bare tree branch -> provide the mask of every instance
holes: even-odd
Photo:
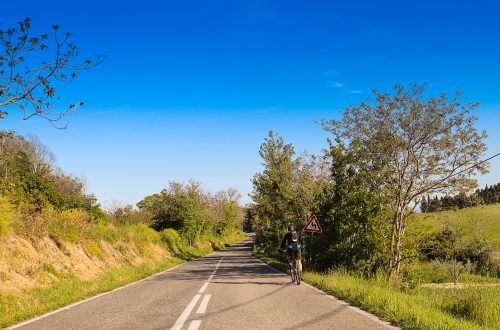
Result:
[[[103,62],[104,57],[98,55],[94,60],[88,59],[76,61],[79,51],[78,47],[70,42],[71,33],[67,32],[62,35],[57,24],[52,27],[52,39],[45,33],[35,37],[30,34],[31,20],[27,17],[24,21],[18,22],[18,27],[0,31],[0,119],[6,116],[11,111],[9,106],[16,106],[23,114],[23,119],[27,120],[33,117],[40,117],[50,122],[55,127],[65,129],[66,125],[58,127],[57,122],[67,116],[75,113],[82,106],[83,102],[70,104],[59,110],[53,110],[57,104],[59,98],[55,98],[58,82],[70,82],[77,78],[77,71],[91,69]],[[42,60],[40,64],[34,64],[41,56]],[[23,64],[29,65],[24,70],[20,67]]]

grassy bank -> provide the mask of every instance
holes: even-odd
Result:
[[[443,227],[445,223],[452,225],[475,229],[479,230],[485,237],[489,241],[498,249],[500,249],[500,204],[492,204],[494,205],[489,205],[456,210],[444,211],[432,213],[425,213],[417,214],[416,221],[416,226],[421,227],[427,227],[431,230],[437,230]]]
[[[0,256],[0,327],[4,327],[100,293],[105,292],[167,269],[186,261],[205,255],[239,241],[245,237],[244,233],[234,232],[223,237],[206,236],[191,246],[175,231],[171,229],[157,232],[142,224],[123,226],[118,226],[111,224],[93,226],[77,233],[67,228],[60,231],[60,235],[54,236],[55,230],[51,231],[52,235],[39,238],[29,238],[12,233],[7,236],[0,237],[0,250],[4,251]]]
[[[325,274],[313,272],[304,272],[304,280],[326,292],[346,301],[405,329],[500,329],[500,286],[484,287],[480,286],[461,289],[419,287],[412,289],[407,289],[390,284],[383,277],[369,279],[343,272],[333,272]],[[268,264],[280,270],[286,270],[287,266],[278,260],[257,252],[256,256]]]

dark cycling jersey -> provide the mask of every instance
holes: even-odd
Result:
[[[296,231],[291,231],[284,235],[284,236],[281,242],[281,247],[282,249],[287,248],[287,250],[292,249],[292,250],[296,250],[302,248],[304,244],[301,238],[297,233]]]

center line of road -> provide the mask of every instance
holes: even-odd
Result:
[[[210,282],[205,282],[198,292],[199,293],[203,293],[207,287],[209,283]]]
[[[191,301],[182,313],[181,315],[175,323],[171,330],[181,330],[185,322],[191,313],[201,296],[200,294],[196,294]]]
[[[206,311],[209,301],[211,297],[211,294],[206,294],[203,298],[197,311],[197,314],[204,314]]]
[[[202,286],[198,292],[193,298],[177,320],[171,330],[181,330],[184,324],[193,310],[200,298],[202,293],[205,291],[208,285],[213,278],[220,265],[224,258],[223,256],[219,261],[216,267],[211,274],[208,279]],[[211,296],[210,294],[206,294],[203,299],[196,313],[205,313]],[[193,320],[190,324],[188,330],[197,330],[201,324],[201,320]]]
[[[187,329],[190,330],[195,330],[199,329],[199,328],[201,324],[201,320],[193,320],[190,324],[189,328]]]

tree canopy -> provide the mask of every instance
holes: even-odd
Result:
[[[387,195],[392,214],[391,267],[394,276],[399,273],[403,240],[407,220],[425,195],[431,193],[445,193],[469,190],[476,187],[475,174],[487,172],[487,162],[481,162],[481,158],[486,150],[485,142],[486,132],[478,132],[475,126],[477,119],[472,113],[478,107],[478,103],[464,103],[460,101],[461,93],[457,92],[451,100],[445,93],[438,97],[425,98],[425,85],[412,84],[407,88],[397,85],[393,94],[374,92],[376,100],[364,102],[357,106],[349,106],[342,114],[342,119],[323,121],[323,128],[332,133],[337,140],[344,141],[362,162],[357,170],[370,170],[380,184],[378,188],[382,193]]]

